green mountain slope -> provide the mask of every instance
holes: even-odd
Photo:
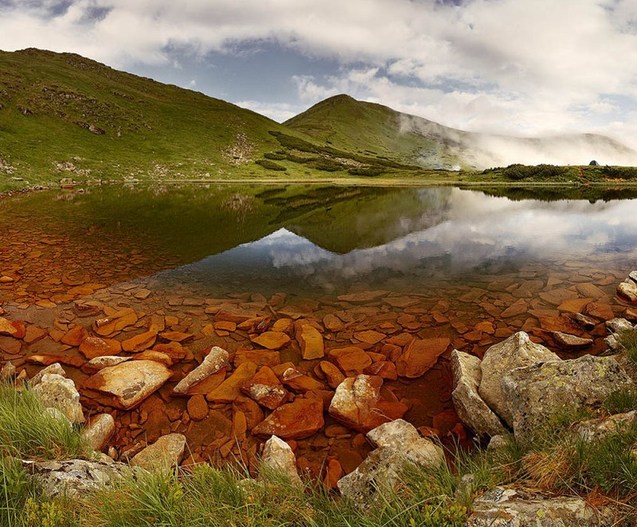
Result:
[[[401,163],[418,165],[427,168],[483,168],[519,163],[535,164],[544,163],[584,165],[594,158],[605,164],[637,165],[637,153],[611,138],[593,134],[576,134],[534,138],[522,138],[472,133],[447,127],[420,117],[398,112],[382,105],[359,101],[347,95],[338,95],[323,101],[284,123],[288,128],[309,135],[331,147],[387,158]]]
[[[281,125],[261,115],[199,93],[121,72],[80,56],[29,49],[12,53],[0,52],[0,176],[26,177],[33,182],[50,180],[51,176],[79,178],[138,177],[223,177],[232,169],[234,176],[250,171],[265,172],[252,162],[264,153],[278,146],[278,141],[268,132],[284,130]]]

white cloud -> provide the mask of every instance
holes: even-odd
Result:
[[[299,86],[300,100],[306,103],[343,91],[433,119],[444,124],[472,130],[524,134],[567,131],[633,132],[635,127],[627,118],[620,118],[607,100],[608,95],[621,96],[635,104],[637,100],[637,3],[633,0],[467,0],[459,6],[442,5],[434,0],[359,0],[339,1],[285,0],[228,2],[220,0],[189,0],[181,3],[170,0],[75,0],[65,12],[55,0],[34,0],[27,3],[16,1],[0,2],[0,48],[10,50],[33,46],[60,51],[74,51],[117,67],[132,68],[135,64],[172,65],[174,48],[200,58],[212,51],[231,53],[245,51],[247,43],[272,42],[311,57],[335,58],[342,67],[326,80],[299,76],[290,80]]]

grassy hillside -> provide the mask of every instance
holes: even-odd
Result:
[[[231,168],[260,168],[250,162],[277,143],[268,132],[282,129],[280,125],[258,114],[201,94],[118,71],[74,54],[59,54],[37,50],[25,50],[13,53],[0,52],[0,175],[27,178],[33,182],[46,181],[52,176],[104,178],[134,176],[222,176]]]
[[[0,51],[0,190],[12,184],[44,183],[67,178],[82,181],[88,179],[186,179],[260,178],[285,175],[295,177],[335,175],[373,175],[402,168],[398,163],[362,157],[349,152],[322,146],[314,139],[287,128],[259,114],[202,94],[119,71],[77,55],[29,49],[11,53]]]
[[[460,168],[467,169],[481,169],[494,166],[503,166],[515,163],[538,164],[543,163],[583,165],[595,158],[603,164],[637,164],[637,153],[611,138],[593,134],[576,134],[537,138],[519,138],[471,133],[447,127],[423,118],[398,112],[382,105],[358,101],[346,95],[339,95],[323,101],[284,123],[291,129],[309,135],[329,146],[425,168],[442,169]]]

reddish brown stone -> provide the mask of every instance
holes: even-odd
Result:
[[[333,364],[329,362],[325,361],[321,361],[319,365],[320,370],[322,371],[329,386],[334,389],[343,381],[345,377],[341,371]]]
[[[251,338],[252,342],[270,350],[278,350],[290,342],[290,338],[287,334],[280,332],[271,331],[267,331]]]
[[[130,353],[138,353],[147,349],[153,346],[157,338],[157,332],[152,330],[140,334],[123,341],[122,346],[123,350]]]
[[[305,321],[297,321],[294,325],[295,331],[295,335],[301,349],[303,359],[308,360],[312,360],[322,358],[324,355],[324,344],[322,335],[315,327]]]
[[[176,342],[180,343],[188,341],[194,338],[193,334],[176,331],[171,331],[169,332],[164,332],[159,335],[161,338],[169,341]]]
[[[262,422],[253,429],[253,434],[258,436],[267,437],[275,435],[285,440],[294,439],[303,439],[312,436],[324,427],[323,410],[323,404],[322,400],[315,398],[303,398],[279,407]]]
[[[355,375],[364,371],[364,369],[372,364],[372,359],[365,351],[358,347],[354,346],[347,347],[330,350],[328,354],[330,358],[336,362],[340,369],[344,371],[346,375]]]
[[[585,307],[584,313],[595,318],[605,321],[613,319],[615,316],[613,310],[611,306],[607,304],[598,302],[591,302]]]
[[[584,311],[584,308],[594,299],[588,298],[573,298],[563,302],[558,306],[558,310],[565,312],[576,313],[580,313]]]
[[[71,346],[76,347],[80,346],[80,345],[87,335],[86,329],[83,326],[77,325],[65,334],[61,340],[62,343]]]
[[[416,339],[408,346],[405,351],[396,364],[398,376],[412,378],[416,378],[421,376],[435,365],[439,356],[446,351],[450,344],[450,339],[446,338],[433,338],[429,339]]]
[[[365,330],[367,331],[354,332],[354,337],[361,342],[372,345],[377,343],[384,339],[387,336],[382,333],[372,330]]]
[[[365,369],[364,373],[371,375],[376,375],[386,380],[395,380],[398,378],[396,365],[394,363],[386,361],[381,361],[374,363]]]
[[[206,397],[208,401],[217,402],[232,402],[240,395],[241,387],[253,377],[256,373],[257,368],[256,364],[249,362],[245,362],[240,365],[221,385],[214,390],[208,393]]]
[[[121,345],[118,341],[109,339],[104,339],[94,336],[89,336],[84,339],[80,345],[79,350],[88,360],[102,356],[117,355],[121,350]]]
[[[236,352],[233,363],[235,367],[236,367],[245,362],[251,362],[259,366],[268,366],[273,368],[281,364],[280,352],[276,351],[256,350],[243,350],[241,349]]]
[[[315,379],[304,373],[294,368],[288,368],[282,373],[281,380],[283,384],[292,390],[297,393],[304,393],[309,391],[326,389],[324,385]]]
[[[208,415],[209,410],[207,401],[203,395],[195,395],[189,399],[187,405],[187,410],[191,418],[196,421],[200,421],[206,418]]]
[[[276,375],[271,368],[264,366],[257,372],[255,376],[242,386],[241,391],[259,404],[269,409],[274,410],[286,401],[289,395],[288,391],[284,388]]]
[[[327,464],[326,474],[324,479],[324,483],[325,487],[329,490],[336,489],[338,481],[343,477],[344,473],[343,469],[339,461],[334,458],[330,458]]]

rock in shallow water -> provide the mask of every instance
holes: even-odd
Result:
[[[164,365],[157,362],[145,360],[135,360],[102,369],[84,382],[83,387],[87,389],[99,391],[111,396],[110,402],[113,406],[123,409],[130,409],[134,407],[162,386],[172,375],[171,371]]]
[[[451,356],[451,363],[454,380],[452,398],[454,406],[462,422],[471,429],[479,436],[493,436],[506,433],[506,430],[498,417],[479,395],[478,390],[482,376],[480,365],[481,360],[476,357],[454,349]]]
[[[177,394],[186,394],[191,387],[216,373],[228,365],[229,355],[226,350],[216,346],[213,346],[200,365],[193,370],[173,388],[173,392]]]

